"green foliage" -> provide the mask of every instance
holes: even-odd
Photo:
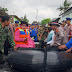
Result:
[[[52,19],[49,18],[45,19],[41,21],[41,25],[45,25],[49,23],[47,22],[51,22],[51,20]]]
[[[70,9],[70,7],[72,3],[71,1],[67,0],[65,0],[63,4],[63,5],[56,9],[62,12],[61,13],[65,12],[69,7]]]
[[[0,6],[0,15],[8,15],[6,12],[8,11],[7,8],[1,8]]]
[[[25,14],[24,19],[22,16],[21,19],[22,21],[26,21],[28,24],[29,21],[26,16]]]
[[[63,6],[61,6],[58,8],[57,9],[61,11],[64,9]]]

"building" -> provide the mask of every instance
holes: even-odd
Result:
[[[68,10],[61,14],[60,13],[61,20],[59,21],[66,20],[67,16],[68,17],[72,18],[72,8],[71,6]],[[72,25],[72,20],[71,23]]]
[[[20,22],[19,23],[20,25],[21,21],[19,17],[15,15],[10,15],[11,19],[11,23],[13,23],[14,24],[16,20]]]

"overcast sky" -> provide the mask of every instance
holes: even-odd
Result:
[[[36,14],[37,16],[37,20],[40,21],[46,18],[52,18],[50,19],[58,17],[60,12],[57,10],[56,10],[59,6],[63,4],[64,0],[0,0],[0,6],[3,7],[8,8],[8,14],[13,15],[17,15],[19,17],[23,17],[26,13],[27,18],[29,21],[29,23],[33,23],[31,22],[36,21]],[[37,9],[38,11],[38,16],[37,13]]]

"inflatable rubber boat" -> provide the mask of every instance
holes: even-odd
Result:
[[[28,48],[30,49],[26,48],[27,49],[22,48],[21,48],[16,51],[12,53],[8,56],[8,62],[9,66],[16,70],[20,71],[21,72],[65,72],[71,68],[72,66],[72,55],[67,53],[66,54],[64,50],[60,50],[55,46],[49,47],[51,46],[46,46],[48,47],[44,49],[32,48]]]

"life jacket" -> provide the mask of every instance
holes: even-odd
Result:
[[[20,38],[25,38],[29,36],[29,34],[27,30],[28,29],[24,30],[19,27],[17,29],[16,27],[15,33],[18,29],[20,32]],[[19,42],[14,40],[15,42],[15,44],[24,44],[28,45],[27,41]]]

